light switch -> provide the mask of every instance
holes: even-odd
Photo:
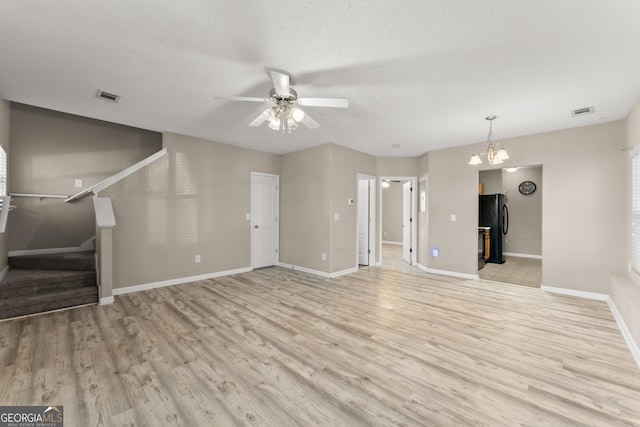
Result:
[[[245,219],[248,220],[252,219],[251,218],[251,214],[250,213],[246,213],[245,215]]]
[[[83,180],[81,179],[75,179],[75,188],[82,188],[83,186]]]
[[[450,217],[450,221],[452,222],[456,222],[456,214],[451,214]]]
[[[339,221],[340,217],[340,214],[339,213],[335,213],[334,216],[334,221]]]

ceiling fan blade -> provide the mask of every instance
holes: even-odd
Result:
[[[233,101],[240,101],[259,102],[267,102],[270,100],[266,98],[251,97],[237,96],[232,96],[230,97],[217,97],[216,99],[230,100]]]
[[[317,128],[321,125],[317,122],[307,114],[305,112],[305,115],[302,121],[303,124],[308,128],[312,130]]]
[[[348,100],[344,98],[298,98],[297,101],[298,104],[304,106],[324,107],[343,108],[348,108],[349,104]]]
[[[285,98],[290,97],[290,81],[289,76],[275,71],[271,71],[271,77],[277,94]]]
[[[256,127],[261,125],[266,120],[264,112],[263,112],[251,122],[250,121],[249,126]]]

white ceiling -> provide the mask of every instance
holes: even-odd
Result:
[[[495,114],[494,139],[498,139],[624,119],[640,94],[640,1],[636,0],[351,0],[108,0],[0,0],[0,98],[143,128],[178,133],[274,153],[284,153],[330,142],[379,156],[416,156],[430,150],[485,141],[488,128],[485,116]],[[350,109],[304,108],[322,126],[312,131],[302,127],[291,134],[276,133],[265,125],[253,129],[247,126],[266,105],[215,99],[234,95],[267,97],[271,84],[268,73],[272,68],[288,73],[300,97],[347,97]],[[96,99],[97,89],[122,95],[118,105]],[[595,114],[572,118],[570,110],[594,105]]]

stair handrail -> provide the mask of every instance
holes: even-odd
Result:
[[[163,147],[163,149],[117,173],[107,178],[102,181],[87,188],[65,199],[65,202],[72,202],[84,197],[92,193],[95,195],[112,185],[150,164],[167,154],[167,149]]]
[[[70,197],[68,195],[64,195],[42,194],[20,193],[9,193],[8,195],[12,197],[30,197],[43,199],[46,198],[61,198],[66,199]]]

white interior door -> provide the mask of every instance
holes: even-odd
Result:
[[[252,211],[251,215],[252,237],[252,268],[258,268],[272,266],[278,263],[279,257],[278,253],[279,245],[279,224],[278,220],[279,210],[279,177],[274,175],[260,174],[254,173],[252,176]]]
[[[412,225],[413,227],[412,218],[412,184],[410,181],[403,183],[403,231],[402,229],[403,237],[403,260],[409,264],[412,264]]]
[[[358,264],[367,266],[370,265],[370,204],[371,184],[369,179],[360,179],[358,182],[357,219]]]

